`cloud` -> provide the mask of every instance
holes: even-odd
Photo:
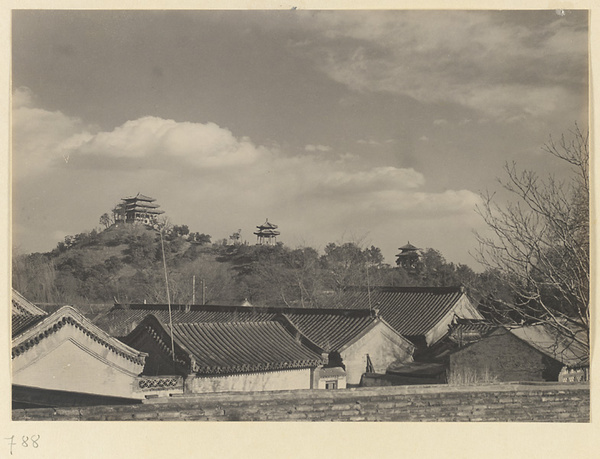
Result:
[[[520,115],[533,119],[551,115],[559,106],[570,105],[570,99],[585,93],[587,81],[587,28],[584,14],[560,17],[548,11],[530,12],[400,11],[395,13],[381,12],[335,14],[326,12],[311,16],[311,26],[324,37],[325,45],[316,40],[313,46],[307,45],[303,51],[314,60],[318,68],[334,80],[360,92],[382,91],[411,97],[425,103],[451,102],[474,110],[497,121],[506,121]]]
[[[356,142],[362,145],[367,145],[371,146],[380,147],[391,144],[395,143],[397,141],[394,139],[388,139],[381,141],[376,140],[372,139],[360,139]]]
[[[437,126],[441,126],[449,124],[447,123],[449,122],[445,119],[437,119],[433,121],[433,125]]]
[[[80,147],[77,153],[83,155],[90,155],[119,158],[152,158],[162,160],[177,160],[197,168],[244,167],[254,163],[262,156],[268,154],[266,148],[256,147],[246,138],[237,138],[228,130],[220,127],[214,123],[198,123],[180,122],[153,117],[145,117],[136,120],[128,121],[111,132],[101,132]]]
[[[34,96],[28,88],[19,88],[14,91],[12,101],[13,152],[14,176],[17,180],[23,176],[38,174],[54,164],[67,160],[71,152],[91,137],[89,129],[80,119],[68,116],[59,111],[50,111],[34,107]]]
[[[13,108],[19,108],[30,107],[33,105],[33,101],[34,97],[32,92],[29,88],[25,87],[20,87],[13,90],[12,104]]]
[[[309,144],[305,146],[305,150],[311,152],[319,151],[322,152],[327,152],[332,150],[333,149],[329,146],[321,145],[315,145]]]
[[[355,159],[355,155],[296,155],[278,148],[256,145],[251,139],[236,136],[229,130],[214,123],[192,123],[148,117],[128,121],[109,132],[95,132],[79,119],[34,107],[34,98],[26,92],[19,93],[14,109],[14,129],[13,160],[18,178],[15,193],[35,200],[35,206],[19,205],[15,217],[15,228],[28,227],[21,235],[42,240],[92,227],[99,217],[122,196],[140,191],[156,197],[175,222],[184,222],[192,227],[211,234],[231,228],[250,227],[256,219],[280,215],[281,222],[298,234],[315,235],[320,238],[330,237],[330,233],[369,222],[389,222],[428,219],[446,215],[462,219],[471,211],[478,197],[469,190],[430,192],[426,191],[426,177],[418,170],[387,165],[376,167]],[[84,217],[95,221],[81,224],[75,231],[70,229],[68,220]],[[86,208],[74,216],[68,209],[78,208],[83,199]],[[33,171],[27,166],[38,161],[46,165]],[[323,151],[322,145],[312,143],[316,151]],[[39,224],[38,233],[30,228]],[[58,221],[50,223],[52,216]]]
[[[330,171],[321,179],[317,185],[317,189],[332,192],[348,194],[360,194],[382,190],[392,190],[397,191],[406,189],[417,188],[423,185],[425,181],[423,175],[417,172],[413,169],[401,169],[389,167],[376,167],[369,170],[353,172],[339,171]]]

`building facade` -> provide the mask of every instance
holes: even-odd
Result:
[[[190,393],[308,389],[315,387],[315,372],[324,364],[320,349],[305,339],[293,336],[285,326],[275,321],[251,322],[175,323],[171,325],[163,322],[153,315],[149,315],[123,340],[131,346],[147,353],[148,357],[143,372],[146,376],[179,375],[185,379],[185,392]]]
[[[64,306],[52,314],[38,317],[23,328],[13,329],[12,350],[12,370],[13,400],[20,403],[53,404],[69,403],[69,399],[84,404],[92,400],[112,399],[131,400],[146,398],[138,390],[139,384],[138,377],[142,372],[147,354],[137,351],[111,336],[93,324],[74,308],[70,306]],[[15,400],[15,393],[21,398]]]
[[[139,193],[137,195],[123,198],[121,203],[116,207],[114,216],[116,222],[133,223],[137,222],[150,226],[157,224],[158,216],[164,213],[164,211],[159,209],[159,205],[154,202],[157,200]]]
[[[367,355],[376,369],[383,372],[393,362],[409,362],[413,360],[414,345],[400,334],[382,318],[375,315],[372,311],[361,309],[346,310],[337,308],[333,309],[317,308],[265,308],[241,306],[191,305],[171,305],[171,318],[174,323],[225,323],[248,322],[276,322],[281,324],[293,335],[307,340],[319,349],[326,361],[336,361],[345,368],[349,385],[358,385],[367,365]],[[95,323],[115,336],[125,336],[141,323],[147,315],[152,314],[166,324],[169,319],[168,305],[137,304],[139,305],[117,305],[110,311],[96,318]]]

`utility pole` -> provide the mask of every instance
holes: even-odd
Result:
[[[196,304],[195,301],[195,275],[193,275],[192,286],[192,305]]]
[[[206,304],[206,289],[205,280],[203,279],[201,280],[202,292],[202,303],[203,305]]]
[[[159,231],[161,241],[161,245],[163,262],[165,278],[166,289],[168,305],[169,318],[169,322],[171,338],[171,344],[172,356],[174,362],[175,360],[175,354],[174,343],[173,330],[172,319],[171,304],[169,287],[167,270],[165,253],[164,248],[164,243],[163,238],[162,231],[163,230]]]

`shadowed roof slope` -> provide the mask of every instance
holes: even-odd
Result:
[[[226,374],[317,367],[322,361],[319,349],[297,338],[281,323],[273,321],[271,322],[223,322],[201,323],[181,323],[173,324],[173,336],[180,362],[190,366],[193,371],[199,374]],[[124,341],[134,346],[141,341],[143,332],[152,337],[163,336],[162,352],[169,354],[168,346],[164,347],[165,337],[170,337],[170,327],[150,314]]]
[[[369,305],[374,309],[378,309],[381,317],[403,336],[413,336],[424,335],[452,310],[459,300],[463,297],[464,293],[461,287],[372,287],[369,292],[363,288],[354,288],[346,290],[339,299],[335,300],[331,306],[350,309],[369,309]]]
[[[13,313],[19,314],[38,315],[46,315],[46,312],[29,301],[22,295],[14,289],[12,289],[12,301]]]
[[[331,313],[329,314],[316,314],[308,312],[309,313],[300,313],[284,314],[294,327],[298,329],[301,333],[313,342],[326,351],[338,350],[374,325],[375,319],[369,315],[347,315]]]
[[[13,338],[20,334],[45,318],[45,316],[37,315],[12,314],[12,336]]]
[[[173,323],[211,323],[248,322],[289,321],[290,325],[315,344],[326,351],[338,350],[364,333],[377,323],[377,319],[366,309],[345,310],[341,309],[299,308],[266,308],[239,306],[191,305],[193,306],[173,305],[171,314]],[[96,319],[94,323],[114,336],[125,336],[130,332],[150,314],[165,324],[169,323],[168,306],[160,304],[148,305],[138,305],[116,306],[106,313]]]
[[[198,368],[198,373],[213,373],[274,370],[272,369],[303,368],[320,365],[322,359],[320,354],[304,346],[292,336],[279,322],[239,322],[223,323],[216,322],[212,323],[173,324],[174,337],[182,347],[186,348],[194,355]]]
[[[181,305],[172,305],[172,323],[232,322],[243,322],[248,321],[257,322],[273,320],[277,312],[269,312],[262,309],[251,307],[240,307],[205,305],[196,305],[188,307]],[[96,325],[115,336],[125,336],[130,332],[150,314],[154,315],[161,322],[168,324],[169,320],[168,304],[141,304],[123,306],[117,305],[107,312],[97,317],[94,321]]]
[[[512,334],[533,347],[539,351],[569,367],[589,366],[589,354],[588,349],[582,344],[562,334],[560,334],[549,326],[542,324],[511,327],[506,327]],[[586,340],[585,332],[582,330],[578,336]]]
[[[13,288],[12,293],[12,336],[13,338],[43,319],[47,314],[47,313],[29,301]]]

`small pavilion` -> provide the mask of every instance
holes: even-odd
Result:
[[[257,235],[257,244],[274,245],[277,241],[277,236],[280,235],[280,232],[276,230],[278,226],[274,224],[269,222],[267,217],[266,222],[256,228],[259,230],[253,234]]]
[[[406,269],[413,269],[420,258],[420,248],[416,247],[408,242],[407,244],[399,248],[400,253],[395,256],[397,257],[396,264],[399,266],[401,266]]]

